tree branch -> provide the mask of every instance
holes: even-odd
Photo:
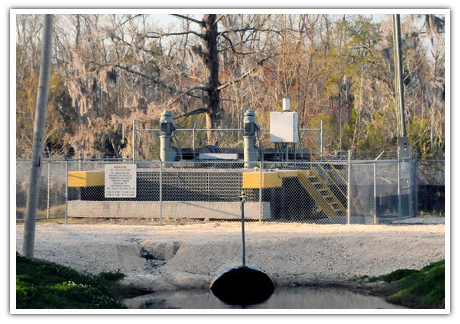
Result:
[[[128,16],[128,18],[124,21],[118,24],[114,29],[115,30],[117,29],[128,22],[135,19],[136,18],[143,15],[144,14],[137,14],[133,16]]]
[[[244,40],[233,45],[234,46],[236,46],[244,44],[248,42],[250,42],[254,40],[252,39],[248,39]],[[231,47],[231,46],[227,47],[226,47],[219,49],[218,53],[225,51],[232,48]],[[260,41],[260,39],[255,39],[258,41]]]
[[[131,69],[129,67],[123,66],[119,64],[112,64],[111,66],[119,68],[144,78],[150,81],[167,89],[171,92],[177,93],[181,91],[176,88],[165,83],[159,79]],[[208,91],[208,89],[206,88],[197,86],[197,87],[192,88],[182,92],[182,93],[178,98],[174,100],[174,102],[178,100],[181,96],[185,95],[198,99],[202,99],[202,97],[197,95],[192,94],[191,91],[196,90]],[[91,62],[99,65],[101,65],[100,64],[93,62]]]
[[[157,36],[149,35],[147,34],[143,35],[147,38],[160,38],[166,36],[175,36],[182,35],[193,34],[203,39],[204,39],[204,35],[200,33],[190,30],[189,31],[179,32],[167,33],[163,33],[151,32],[151,34],[157,34]]]
[[[201,99],[202,99],[202,97],[192,94],[191,92],[195,90],[208,91],[208,89],[204,87],[198,86],[189,89],[179,95],[173,102],[174,103],[178,100],[183,96],[186,95],[194,98]]]
[[[229,86],[238,82],[239,82],[245,78],[258,68],[258,67],[263,65],[265,61],[274,56],[275,55],[272,55],[264,58],[257,63],[254,67],[248,70],[239,77],[238,78],[225,83],[221,85],[216,89],[219,90],[219,91],[224,89]]]
[[[194,19],[190,17],[178,14],[172,14],[170,15],[175,16],[179,18],[185,19],[198,24],[201,26],[203,26],[203,22],[199,20]]]
[[[215,24],[216,24],[222,19],[226,16],[228,15],[226,14],[222,14],[218,16],[214,23]]]
[[[202,114],[200,113],[205,113],[209,112],[209,109],[207,108],[198,108],[191,111],[185,113],[181,115],[174,117],[174,119],[177,119],[187,117],[191,115]]]
[[[122,69],[126,71],[142,77],[149,80],[155,84],[159,85],[167,89],[172,92],[177,92],[179,91],[175,88],[166,84],[162,81],[157,78],[150,76],[147,75],[141,72],[136,71],[129,68],[128,67],[117,64],[113,64],[112,66]]]
[[[246,27],[248,28],[235,29],[225,30],[219,33],[218,36],[221,36],[225,34],[232,33],[242,32],[249,31],[268,32],[273,32],[279,34],[283,33],[282,32],[277,30],[271,29],[259,29],[252,27]]]
[[[222,36],[229,42],[230,46],[230,47],[234,53],[234,54],[239,55],[248,55],[256,53],[254,52],[249,52],[243,53],[245,52],[239,52],[236,50],[234,45],[233,44],[233,43],[230,38],[229,38],[224,34],[220,35]]]

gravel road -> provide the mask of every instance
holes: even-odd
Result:
[[[124,282],[141,288],[162,291],[195,288],[207,288],[214,277],[225,268],[241,264],[241,236],[239,223],[222,222],[185,225],[115,225],[101,224],[81,225],[37,224],[35,257],[71,267],[82,272],[94,274],[118,270],[127,275]],[[372,276],[381,275],[402,268],[418,269],[430,263],[445,258],[445,225],[440,222],[436,224],[423,224],[419,222],[391,225],[319,225],[290,223],[282,224],[250,222],[246,224],[246,237],[247,263],[267,271],[278,285],[329,284],[341,284],[358,276],[368,275]],[[16,249],[22,252],[23,225],[16,225]]]

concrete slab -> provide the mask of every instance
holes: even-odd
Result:
[[[156,201],[92,201],[74,200],[68,202],[68,217],[96,217],[119,218],[159,218],[160,212],[160,202]],[[162,218],[202,218],[225,219],[240,219],[240,202],[213,202],[191,201],[164,201],[162,204]],[[259,216],[259,202],[247,202],[245,205],[245,218],[255,220],[265,220],[270,219],[270,202],[262,202],[262,215]]]

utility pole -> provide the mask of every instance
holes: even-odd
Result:
[[[36,104],[33,144],[29,188],[27,199],[27,213],[25,221],[23,245],[23,254],[27,257],[32,258],[34,251],[35,230],[39,193],[39,184],[41,172],[41,168],[43,153],[43,142],[45,129],[46,113],[48,98],[51,63],[52,37],[53,25],[53,15],[48,14],[44,16],[44,22],[42,46],[39,81]]]
[[[398,131],[398,196],[398,218],[408,214],[405,210],[403,212],[402,195],[407,195],[408,201],[408,207],[411,206],[412,200],[412,189],[410,185],[410,177],[411,173],[410,168],[413,165],[410,161],[412,155],[406,131],[405,114],[405,109],[404,90],[402,58],[401,36],[400,15],[395,13],[393,16],[394,45],[395,79],[396,92],[397,94],[395,100],[397,102],[396,106],[399,106]],[[409,207],[409,215],[411,211]]]
[[[402,60],[401,39],[400,16],[401,15],[397,14],[393,15],[394,33],[394,52],[395,70],[395,74],[396,96],[397,108],[399,105],[399,116],[400,120],[398,121],[400,126],[399,129],[400,130],[399,137],[406,137],[405,116],[405,105],[404,94],[403,75]]]

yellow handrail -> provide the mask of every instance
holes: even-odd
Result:
[[[318,166],[322,171],[328,178],[332,183],[332,184],[336,186],[338,190],[342,193],[342,195],[346,197],[347,196],[340,188],[338,183],[336,183],[336,182],[321,165],[322,164],[317,163]],[[335,173],[341,178],[345,185],[347,185],[347,181],[340,175],[336,169],[331,166]],[[310,161],[312,158],[315,162],[319,162],[317,160],[312,154],[310,148]],[[330,163],[330,161],[320,153],[325,159],[326,161]],[[311,169],[311,165],[310,163],[310,167]]]
[[[345,184],[347,184],[347,182],[343,176],[334,168],[332,166],[332,169],[341,179],[344,183]],[[327,158],[326,156],[325,156],[319,151],[320,156],[326,160],[326,162],[331,163]],[[311,142],[316,150],[319,148],[314,143],[314,142],[310,141],[310,144]],[[311,151],[310,149],[310,156],[312,156]],[[317,161],[316,158],[315,161]]]

